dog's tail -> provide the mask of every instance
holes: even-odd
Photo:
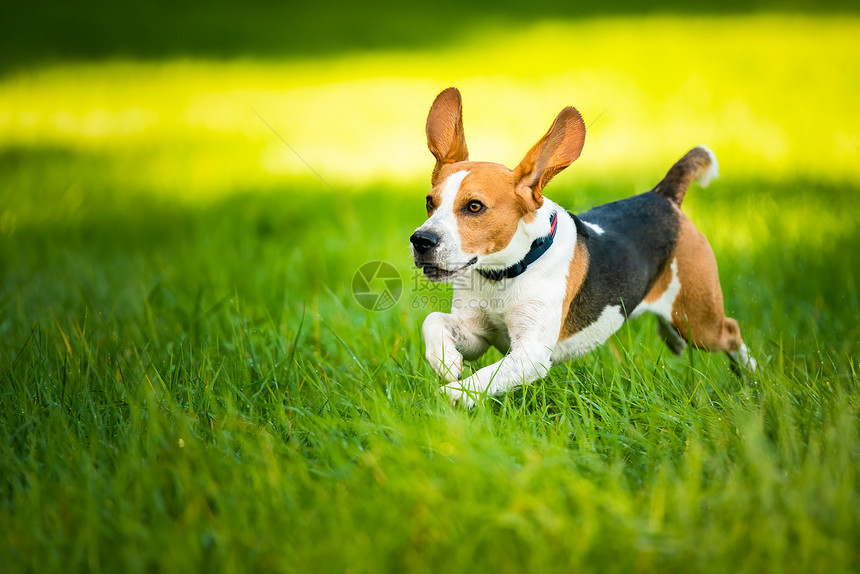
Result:
[[[716,158],[712,151],[702,144],[688,152],[672,166],[663,179],[652,191],[672,201],[680,207],[687,190],[694,178],[703,186],[706,186],[710,181],[718,176],[718,166]]]

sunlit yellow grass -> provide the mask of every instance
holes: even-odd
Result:
[[[430,165],[423,134],[424,116],[436,92],[449,85],[458,85],[464,94],[466,130],[473,158],[514,164],[549,125],[560,107],[576,105],[591,125],[581,161],[563,178],[625,178],[642,187],[652,183],[674,159],[695,144],[706,143],[718,152],[724,177],[811,178],[834,181],[859,180],[860,114],[856,101],[860,88],[860,20],[853,18],[803,19],[778,15],[735,18],[654,18],[548,22],[528,27],[478,30],[458,43],[416,52],[381,52],[278,62],[231,61],[114,62],[38,69],[0,79],[0,146],[53,146],[116,156],[129,179],[191,198],[204,198],[231,189],[267,185],[309,170],[254,113],[261,115],[328,181],[348,187],[378,181],[425,182]]]

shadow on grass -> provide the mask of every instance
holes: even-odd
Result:
[[[848,0],[814,2],[807,0],[771,0],[711,2],[689,2],[682,0],[661,0],[648,4],[627,0],[613,0],[597,3],[573,3],[560,0],[539,0],[525,4],[511,0],[469,4],[448,0],[426,4],[396,2],[392,0],[360,5],[336,0],[300,3],[259,0],[243,3],[191,1],[176,3],[163,0],[141,3],[119,3],[95,0],[85,5],[51,0],[44,2],[24,2],[3,10],[4,34],[0,35],[0,73],[23,69],[30,66],[74,60],[96,60],[108,58],[152,59],[193,57],[218,59],[239,57],[278,58],[393,48],[411,49],[442,46],[475,29],[495,24],[520,25],[547,19],[567,19],[611,15],[684,14],[739,14],[759,12],[825,13],[856,13],[859,5]]]

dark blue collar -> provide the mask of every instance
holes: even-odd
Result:
[[[499,270],[484,270],[478,269],[477,272],[487,279],[495,281],[517,277],[526,271],[527,267],[533,263],[550,248],[553,242],[557,226],[557,212],[554,212],[550,218],[551,229],[549,234],[533,241],[530,249],[522,260],[507,268]]]

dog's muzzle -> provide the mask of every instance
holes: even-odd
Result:
[[[414,232],[410,239],[413,249],[413,257],[416,266],[422,269],[428,280],[435,282],[449,282],[457,275],[477,262],[477,256],[466,262],[446,262],[440,255],[437,249],[441,241],[440,236],[433,232],[419,230]]]

